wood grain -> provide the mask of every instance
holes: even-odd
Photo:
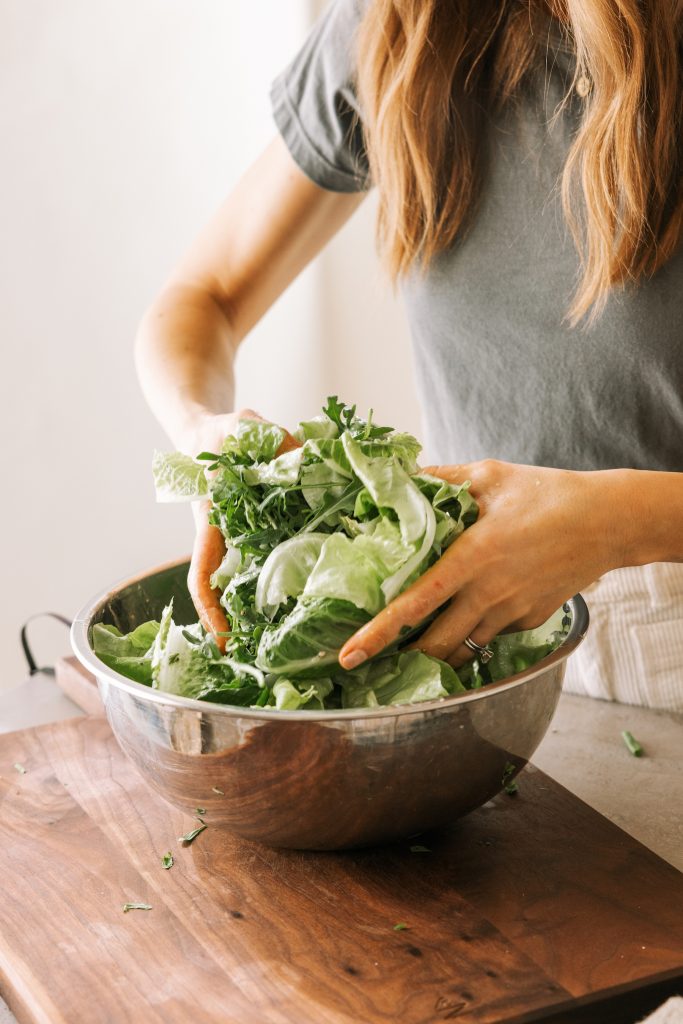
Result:
[[[103,715],[103,708],[95,677],[83,667],[74,656],[58,658],[55,664],[55,681],[62,691],[79,707],[87,714],[94,715]]]
[[[181,848],[176,839],[196,823],[151,792],[120,751],[105,721],[91,717],[11,734],[0,739],[0,870],[5,898],[0,902],[0,990],[22,1022],[169,1022],[264,1022],[268,1024],[372,1024],[398,1020],[413,1024],[451,1020],[492,1024],[522,1024],[566,1007],[572,996],[598,997],[613,985],[629,986],[653,976],[683,976],[683,876],[541,774],[530,769],[521,777],[519,797],[503,795],[441,834],[412,840],[429,847],[430,853],[410,852],[410,841],[375,850],[328,854],[277,851],[233,838],[210,825],[190,847]],[[150,902],[152,911],[121,912],[126,901]],[[164,871],[160,857],[171,849],[175,866]],[[26,767],[25,776],[12,769],[15,761]]]

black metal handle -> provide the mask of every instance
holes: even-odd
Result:
[[[22,647],[28,666],[30,676],[40,672],[53,672],[52,667],[38,667],[28,641],[28,628],[29,624],[40,618],[49,617],[61,622],[69,628],[71,627],[72,623],[68,618],[58,613],[50,612],[41,612],[30,617],[23,625],[21,630],[20,637]]]

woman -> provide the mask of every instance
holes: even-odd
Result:
[[[589,588],[594,621],[592,641],[573,683],[592,694],[670,707],[683,706],[683,569],[683,497],[683,257],[679,245],[683,221],[681,7],[670,0],[560,0],[554,5],[532,0],[336,0],[273,89],[273,110],[280,134],[248,171],[147,314],[141,327],[136,358],[149,404],[176,443],[190,454],[217,446],[235,424],[231,408],[233,354],[251,327],[356,209],[371,183],[380,190],[379,243],[386,265],[404,289],[429,440],[443,465],[430,469],[454,481],[469,478],[481,509],[479,520],[428,572],[346,643],[339,660],[348,669],[375,654],[400,632],[452,598],[420,640],[422,649],[458,665],[503,629],[536,627],[573,593]],[[200,509],[189,585],[206,629],[219,633],[228,625],[207,579],[223,555],[221,538]]]

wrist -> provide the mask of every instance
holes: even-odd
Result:
[[[194,403],[190,406],[186,406],[171,434],[172,440],[180,451],[192,457],[196,456],[201,450],[207,447],[206,437],[210,430],[210,423],[216,419],[216,413],[204,406]]]
[[[663,561],[683,561],[683,474],[629,469],[598,471],[601,511],[599,522],[611,568],[640,565]]]

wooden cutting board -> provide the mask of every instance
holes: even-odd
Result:
[[[489,1024],[634,1021],[683,984],[683,875],[531,766],[522,774],[517,797],[502,795],[445,831],[375,850],[334,854],[276,851],[235,839],[209,826],[189,847],[181,848],[176,838],[193,827],[193,821],[155,796],[120,751],[104,719],[84,717],[0,737],[0,992],[23,1023],[40,1024],[188,1024],[376,1024],[399,1021],[414,1024],[453,1020]],[[122,913],[123,903],[148,902],[153,908]],[[160,858],[171,850],[175,865],[164,871]],[[411,843],[427,847],[429,852],[411,851]]]

